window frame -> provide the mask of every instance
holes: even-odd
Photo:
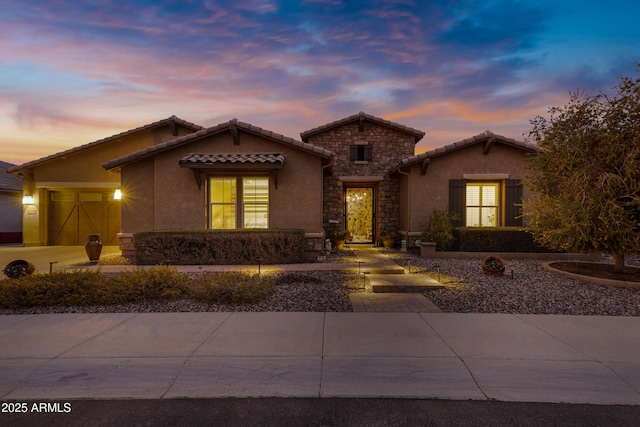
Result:
[[[207,181],[207,196],[208,212],[209,216],[208,221],[208,228],[214,230],[231,230],[254,229],[269,229],[270,219],[271,180],[269,175],[261,174],[229,174],[217,175],[209,175]],[[224,202],[212,202],[212,181],[217,179],[233,179],[235,182],[235,201],[226,203]],[[234,228],[213,228],[213,205],[233,205],[235,213]],[[263,201],[245,201],[245,193],[244,182],[248,179],[266,180],[267,198],[266,203]],[[245,209],[251,206],[263,206],[266,205],[266,212],[267,218],[265,227],[245,227],[245,221],[247,217]]]
[[[501,189],[502,189],[501,182],[497,181],[486,181],[482,180],[478,181],[474,180],[467,180],[465,184],[465,201],[464,205],[465,213],[465,227],[475,228],[498,227],[501,223],[501,212],[503,199]],[[485,204],[483,197],[483,188],[490,187],[495,188],[495,204]],[[478,204],[469,205],[468,194],[469,187],[473,187],[475,186],[479,186],[478,200]],[[495,213],[495,218],[493,223],[488,225],[483,224],[483,209],[494,209]],[[470,225],[469,223],[470,219],[469,210],[477,210],[478,225]]]

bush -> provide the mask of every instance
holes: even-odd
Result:
[[[134,242],[136,254],[135,263],[139,265],[159,265],[168,263],[183,265],[206,265],[255,264],[259,262],[266,264],[300,263],[305,261],[305,243],[304,230],[195,230],[189,231],[147,232],[134,234]]]
[[[106,304],[113,303],[109,298],[110,292],[101,292],[107,286],[105,276],[97,272],[81,271],[76,271],[69,273],[57,272],[47,275],[24,276],[17,279],[0,281],[0,305],[5,308],[34,307],[52,305],[65,305],[63,306]]]
[[[48,306],[82,306],[136,303],[190,298],[209,303],[228,304],[256,303],[267,296],[273,291],[274,279],[267,275],[254,276],[240,273],[212,273],[199,275],[193,278],[172,268],[164,267],[151,269],[139,269],[106,275],[99,272],[82,270],[30,276],[0,281],[0,308],[9,309]]]
[[[274,288],[274,281],[272,277],[268,275],[251,275],[235,272],[227,272],[223,273],[206,273],[198,276],[192,279],[191,290],[192,295],[197,299],[206,303],[229,304],[256,303],[262,300],[271,294]]]
[[[456,239],[456,243],[451,250],[466,252],[503,252],[534,253],[551,252],[550,250],[541,246],[534,241],[533,237],[526,229],[515,227],[487,227],[477,228],[457,227],[452,231]]]
[[[453,233],[453,227],[452,222],[458,218],[458,214],[443,211],[434,210],[428,218],[421,235],[422,241],[427,242],[436,242],[436,250],[446,251],[452,247],[456,239]]]

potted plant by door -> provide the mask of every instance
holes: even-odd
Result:
[[[387,248],[391,248],[395,244],[396,232],[391,230],[383,230],[379,232],[379,237],[382,242],[384,247]]]
[[[350,239],[351,234],[348,230],[344,229],[342,230],[335,230],[330,232],[330,238],[335,248],[339,249],[343,248],[346,241]]]

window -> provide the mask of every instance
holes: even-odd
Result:
[[[499,223],[498,218],[499,208],[498,204],[499,196],[499,185],[496,183],[467,183],[466,188],[466,226],[471,227],[496,227]]]
[[[236,177],[232,178],[210,178],[211,222],[211,229],[236,229],[236,203],[237,199],[236,194]]]
[[[209,181],[211,226],[212,229],[261,228],[268,228],[269,179],[265,177],[211,177]]]
[[[269,183],[268,178],[243,178],[243,219],[244,228],[268,228],[268,211],[269,189]]]
[[[350,161],[372,161],[372,145],[350,145]]]

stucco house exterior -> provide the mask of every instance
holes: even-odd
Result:
[[[22,242],[22,182],[15,177],[6,173],[9,168],[15,165],[6,162],[0,161],[0,244],[13,244]]]
[[[90,232],[103,235],[106,243],[119,243],[124,251],[132,250],[131,239],[136,232],[158,230],[203,229],[285,228],[305,230],[308,250],[321,251],[327,231],[349,229],[355,243],[377,243],[382,230],[396,232],[411,244],[418,238],[426,217],[435,209],[459,212],[460,225],[477,226],[522,225],[518,203],[530,195],[521,185],[523,163],[527,154],[537,151],[535,146],[494,134],[488,131],[469,139],[416,155],[414,146],[426,135],[422,131],[361,112],[300,133],[300,141],[236,119],[206,128],[173,117],[61,153],[11,168],[9,172],[26,176],[24,194],[33,194],[35,215],[24,215],[25,244],[79,244]],[[68,194],[69,202],[65,215],[75,206],[87,215],[92,226],[77,224],[72,231],[67,231],[58,211],[60,192]],[[86,192],[101,194],[101,215],[86,208]],[[121,191],[122,200],[113,200],[115,190]]]
[[[106,170],[120,173],[123,196],[122,211],[123,250],[130,250],[131,233],[154,230],[198,229],[293,228],[305,230],[309,250],[322,250],[322,213],[323,175],[325,168],[329,166],[332,154],[329,150],[309,144],[233,119],[227,122],[108,161],[103,165]]]
[[[103,162],[201,129],[203,127],[172,117],[162,120],[17,166],[10,167],[8,171],[23,181],[23,195],[30,199],[24,204],[22,218],[23,242],[25,246],[60,245],[76,245],[85,243],[89,234],[99,234],[104,244],[118,244],[117,234],[121,231],[120,216],[120,201],[113,195],[120,186],[120,177],[101,168]]]
[[[534,198],[533,194],[522,185],[524,158],[529,154],[535,153],[539,149],[534,145],[530,144],[485,131],[479,135],[403,159],[392,170],[392,174],[401,174],[400,185],[401,212],[399,218],[399,229],[409,241],[418,239],[426,218],[435,210],[446,211],[456,214],[455,226],[479,227],[524,226],[520,202]]]

